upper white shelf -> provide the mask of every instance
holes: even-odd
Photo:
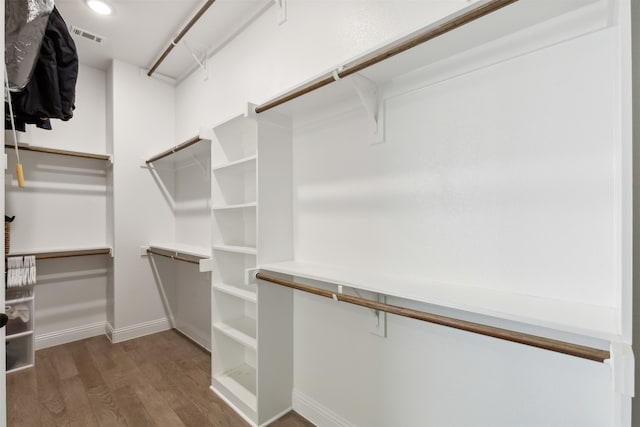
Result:
[[[517,32],[595,3],[603,4],[606,8],[613,0],[566,0],[558,1],[536,0],[480,0],[459,11],[392,42],[378,47],[335,67],[257,106],[254,111],[261,113],[278,106],[278,111],[290,115],[304,115],[313,110],[333,105],[338,100],[350,98],[354,92],[348,77],[358,72],[372,83],[378,85],[385,83],[397,77],[427,66],[460,53],[489,43]]]
[[[98,160],[109,161],[111,160],[111,156],[107,154],[100,154],[66,150],[43,147],[34,146],[22,144],[18,144],[18,149],[24,151],[38,152],[48,154],[60,155],[74,157]],[[5,148],[15,149],[15,146],[11,144],[5,144]]]
[[[609,341],[620,335],[616,321],[619,310],[614,307],[591,305],[515,293],[506,291],[423,281],[368,273],[329,266],[293,261],[258,265],[259,270],[274,272],[334,284],[347,286],[356,289],[375,292],[390,296],[437,305],[443,307],[527,324],[597,339]]]
[[[156,249],[170,253],[172,253],[176,256],[185,256],[200,259],[207,259],[211,257],[211,253],[210,249],[202,247],[195,246],[176,243],[153,243],[149,245],[149,249]]]
[[[98,247],[80,248],[51,248],[45,249],[23,250],[13,251],[8,254],[7,257],[18,256],[36,256],[36,259],[47,259],[97,255],[110,255],[112,251],[111,247],[105,246],[96,246]]]
[[[153,156],[149,158],[145,161],[146,165],[150,165],[159,161],[166,159],[168,159],[175,163],[180,163],[193,158],[204,153],[208,153],[210,149],[206,144],[198,144],[203,141],[211,141],[213,134],[211,128],[202,128],[197,135],[179,144]]]

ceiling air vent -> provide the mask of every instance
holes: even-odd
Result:
[[[71,26],[71,31],[73,34],[97,43],[103,43],[105,39],[104,37],[88,31],[77,27],[75,26]]]

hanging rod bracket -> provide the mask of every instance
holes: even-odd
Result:
[[[278,25],[281,25],[286,22],[287,18],[287,5],[286,0],[273,0],[273,1],[278,8],[278,14],[277,21]]]
[[[188,44],[186,39],[183,39],[181,42],[183,46],[187,49],[198,65],[202,71],[204,76],[202,81],[208,81],[210,74],[209,72],[207,48],[204,48],[196,51]]]
[[[384,100],[382,99],[381,92],[377,84],[369,79],[355,72],[347,78],[358,96],[363,106],[371,124],[372,140],[372,144],[383,143],[385,139],[384,130],[385,117]],[[333,73],[335,80],[339,80],[340,68]]]
[[[371,327],[370,332],[375,335],[385,338],[387,337],[386,328],[386,324],[387,316],[385,311],[379,310],[373,308],[369,308],[369,310],[375,318],[375,322]],[[369,299],[385,304],[386,302],[386,295],[378,293],[373,293],[373,297]],[[361,293],[359,289],[355,288],[351,288],[356,295],[360,298],[364,299],[364,297]],[[339,293],[342,294],[342,285],[339,285]]]

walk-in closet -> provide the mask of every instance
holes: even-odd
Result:
[[[635,398],[637,324],[634,265],[640,265],[634,229],[640,229],[637,143],[640,132],[640,6],[633,0],[198,0],[145,2],[103,0],[97,16],[91,9],[98,0],[14,0],[4,10],[5,158],[2,205],[5,212],[4,309],[0,427],[35,425],[217,426],[482,427],[629,427],[640,425],[640,406]],[[46,61],[54,61],[63,104],[59,117],[30,107],[56,98],[39,73]],[[73,81],[73,96],[64,93]]]

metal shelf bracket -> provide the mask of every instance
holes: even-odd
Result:
[[[356,92],[370,120],[373,138],[372,143],[375,144],[384,142],[385,138],[384,131],[385,116],[384,101],[382,98],[381,93],[377,84],[358,73],[355,73],[347,78]]]
[[[286,22],[287,18],[287,15],[286,0],[273,0],[273,1],[278,8],[279,8],[277,20],[278,25],[281,25]]]
[[[183,46],[187,49],[198,65],[202,71],[204,76],[202,81],[207,81],[210,75],[208,63],[208,58],[207,47],[197,51],[190,46],[184,38],[182,41]]]

